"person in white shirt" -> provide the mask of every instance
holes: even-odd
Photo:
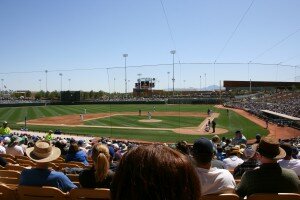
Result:
[[[298,159],[293,159],[292,157],[292,153],[293,149],[290,143],[284,143],[279,146],[284,149],[286,153],[286,155],[283,159],[279,160],[278,161],[279,165],[283,168],[292,169],[299,177],[300,175],[300,160]]]
[[[236,185],[235,181],[232,175],[228,170],[211,167],[211,162],[214,155],[214,150],[211,141],[205,138],[201,138],[196,140],[193,146],[192,151],[193,160],[196,166],[196,170],[198,174],[201,186],[201,195],[215,194],[222,193],[232,193]]]
[[[244,162],[241,158],[237,157],[240,156],[242,153],[239,146],[233,146],[235,147],[231,147],[229,153],[229,157],[224,159],[223,161],[226,167],[226,169],[230,170],[230,171],[234,170],[237,166],[243,163]]]
[[[12,136],[10,142],[6,148],[6,154],[9,154],[15,156],[24,156],[24,152],[22,147],[18,145],[21,140],[20,138],[16,136]]]
[[[6,150],[4,146],[3,141],[4,138],[2,138],[0,142],[0,154],[6,154]]]

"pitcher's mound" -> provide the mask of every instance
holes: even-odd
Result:
[[[144,120],[139,120],[139,122],[152,123],[160,122],[163,120],[151,119],[142,119]]]

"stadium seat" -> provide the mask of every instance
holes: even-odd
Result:
[[[19,171],[7,170],[0,170],[0,177],[4,177],[15,178],[19,179],[20,177],[20,173]]]
[[[3,183],[9,185],[18,185],[19,183],[19,178],[4,177],[0,177],[0,183]]]
[[[56,164],[51,162],[49,163],[48,164],[49,168],[53,168],[51,169],[58,171],[59,170],[59,166]]]
[[[8,170],[20,171],[20,172],[24,170],[25,169],[27,169],[23,166],[13,165],[6,165],[5,169]]]
[[[87,199],[92,200],[110,200],[110,190],[108,189],[99,188],[93,189],[78,188],[70,191],[70,199],[73,200]]]
[[[0,199],[3,200],[16,200],[17,198],[16,187],[11,187],[7,185],[3,184],[0,184]]]
[[[66,200],[67,198],[67,194],[62,192],[62,191],[57,188],[53,187],[45,187],[47,186],[41,187],[23,186],[18,186],[17,192],[18,194],[19,200],[42,200],[40,199],[47,200]]]
[[[256,193],[258,194],[253,194],[248,197],[247,199],[250,200],[300,200],[300,194],[292,193],[276,193],[272,194],[270,193]]]
[[[239,200],[239,196],[235,194],[209,194],[211,195],[206,195],[202,196],[201,200]]]
[[[15,156],[15,159],[19,160],[17,159],[27,160],[31,160],[26,156]]]
[[[15,157],[13,155],[7,154],[0,154],[0,157],[5,158],[10,158],[14,160],[15,160]]]
[[[17,162],[20,166],[27,166],[25,167],[29,166],[33,167],[36,166],[36,163],[35,163],[30,160],[26,160],[18,159]]]
[[[5,159],[7,163],[13,164],[17,164],[17,163],[14,159],[7,157],[8,158],[3,158]]]
[[[83,164],[85,163],[80,162],[71,161],[67,163],[74,164],[75,164],[82,168],[83,168],[87,167]]]
[[[79,168],[81,167],[76,164],[68,163],[60,163],[59,165],[59,169],[62,170],[63,170],[63,169],[68,167],[69,168]]]
[[[79,175],[77,174],[66,174],[68,177],[77,187],[81,187],[80,183],[79,182]]]

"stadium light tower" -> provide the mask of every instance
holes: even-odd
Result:
[[[200,76],[200,80],[199,91],[201,91],[201,74]]]
[[[45,70],[46,78],[46,83],[45,81],[46,85],[46,93],[48,91],[47,80],[47,76],[48,70]]]
[[[168,91],[170,91],[169,82],[169,78],[170,72],[167,72],[168,76]]]
[[[39,81],[39,89],[41,92],[41,79],[37,80]]]
[[[205,87],[204,85],[205,90],[207,90],[206,85],[206,73],[204,74],[205,82]]]
[[[174,74],[174,57],[176,52],[177,51],[173,50],[169,52],[173,55],[173,76],[172,80],[173,84],[173,97],[174,95],[174,89],[175,91],[174,86],[175,81]]]
[[[115,82],[116,78],[114,76],[114,94],[116,92],[115,89]]]
[[[61,78],[60,83],[60,90],[62,93],[62,78],[63,74],[61,73],[59,73],[60,78],[61,76],[60,80]]]
[[[69,92],[70,90],[70,85],[71,79],[70,78],[68,79],[69,83]]]
[[[125,95],[127,95],[127,62],[126,64],[127,60],[128,54],[123,54],[123,56],[125,60]]]
[[[141,89],[141,75],[143,74],[140,73],[136,75],[140,76],[139,77],[138,84],[139,82],[139,89]]]
[[[2,77],[1,82],[1,93],[3,96],[4,90],[3,86],[4,84],[3,85],[4,80]]]

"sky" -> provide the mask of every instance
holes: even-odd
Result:
[[[156,89],[170,89],[171,85],[173,56],[169,52],[175,49],[174,66],[175,88],[198,88],[211,85],[217,85],[224,80],[283,81],[300,81],[300,68],[291,66],[300,66],[300,0],[294,0],[184,0],[153,0],[149,1],[133,0],[42,0],[0,0],[0,79],[6,89],[17,90],[46,90],[46,70],[50,71],[47,74],[47,89],[50,91],[64,89],[93,91],[124,92],[125,88],[125,62],[123,54],[128,54],[126,62],[127,69],[128,91],[131,91],[140,73],[142,78],[147,77],[156,79]],[[221,63],[243,63],[241,64],[219,64]],[[272,65],[262,65],[253,63],[274,64]],[[279,63],[290,66],[280,66]],[[168,78],[167,72],[171,72]]]

